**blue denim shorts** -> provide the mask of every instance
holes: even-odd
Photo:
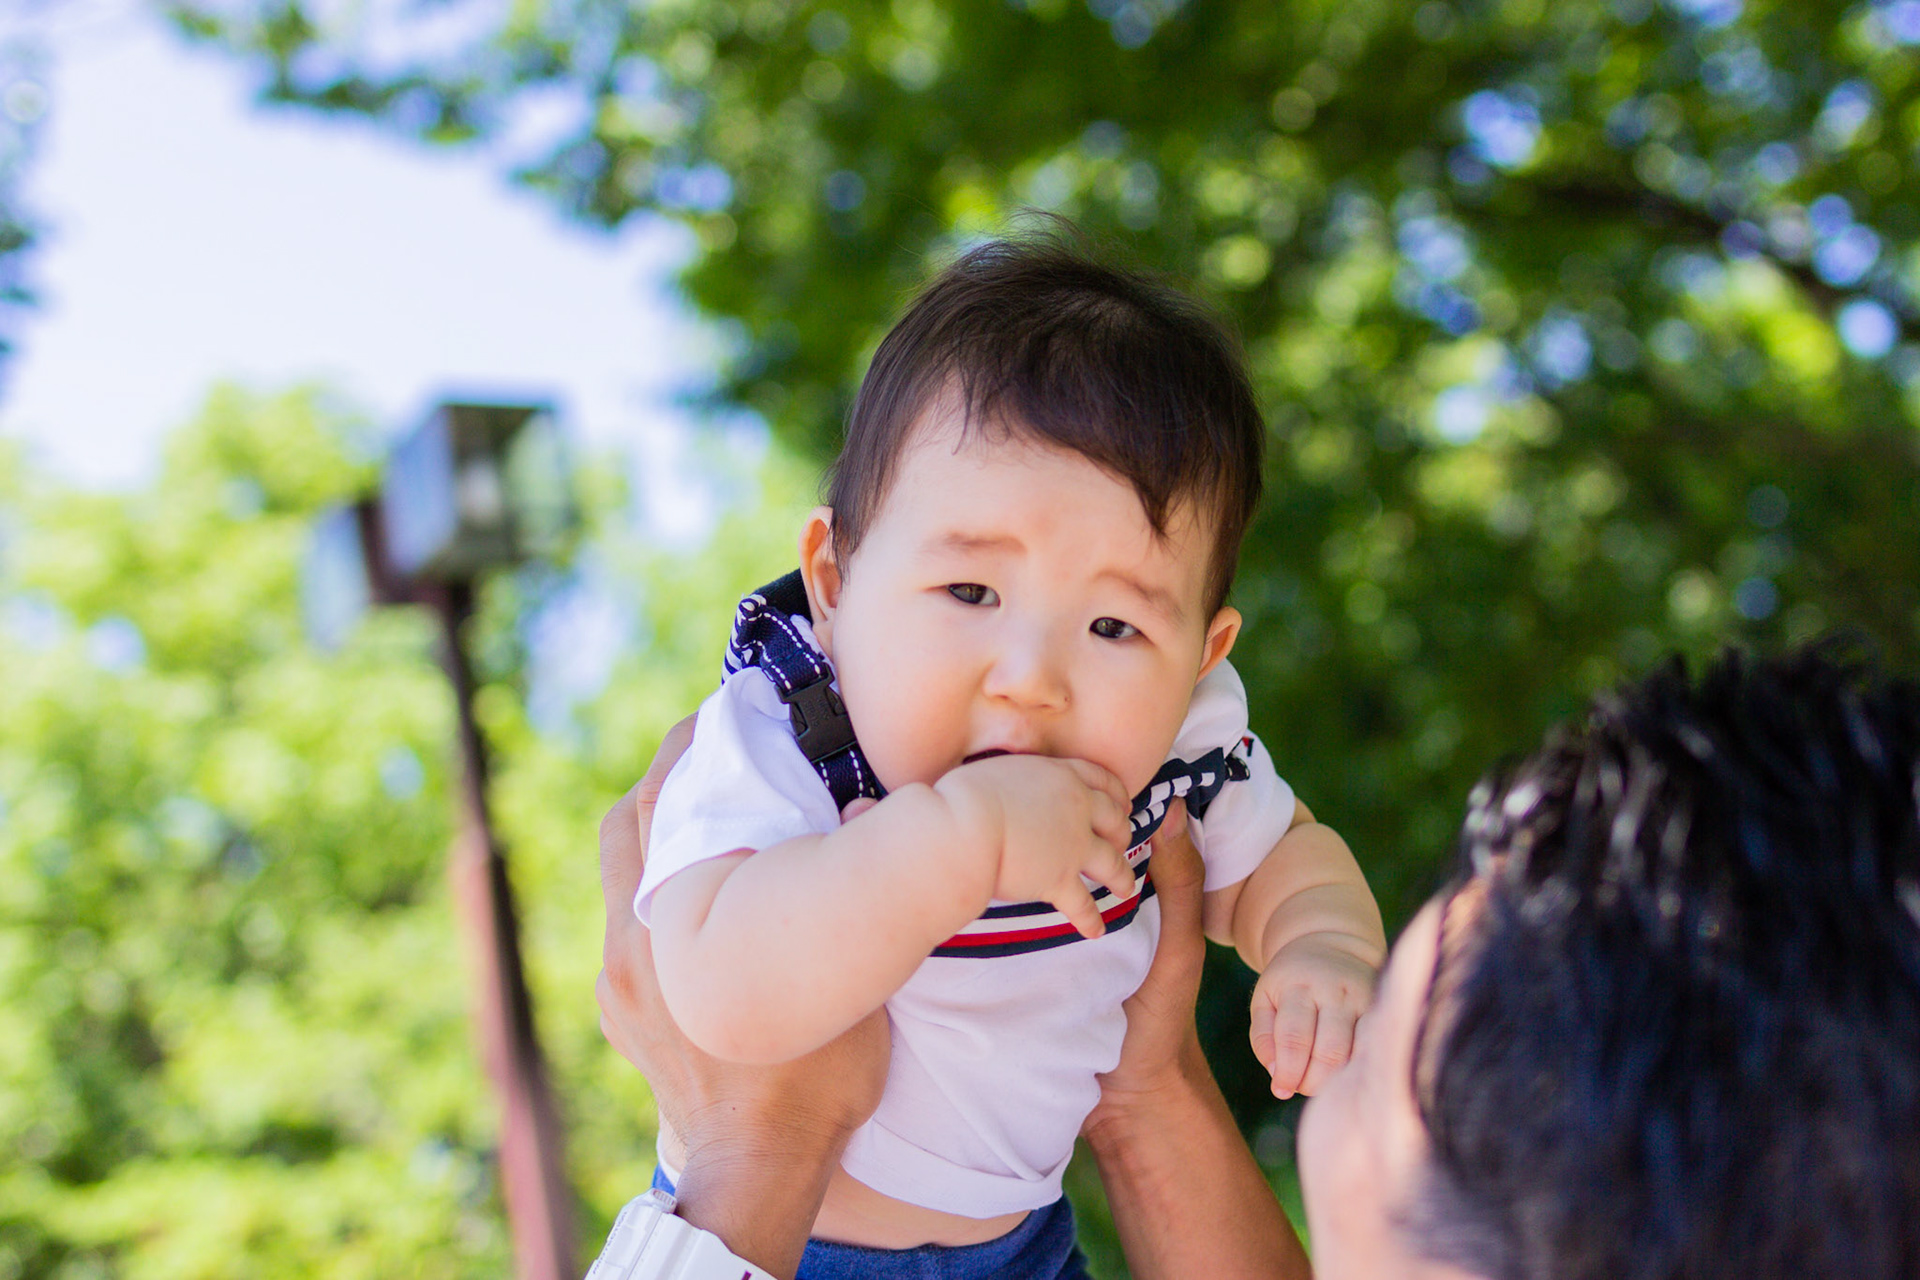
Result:
[[[947,1247],[930,1245],[904,1250],[885,1250],[817,1240],[808,1241],[796,1280],[1088,1280],[1085,1257],[1077,1247],[1073,1212],[1064,1196],[1049,1206],[1029,1213],[1019,1226],[1002,1237],[976,1245]],[[674,1188],[663,1172],[656,1168],[652,1185],[671,1194]]]

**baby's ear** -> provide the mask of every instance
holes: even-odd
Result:
[[[813,629],[823,649],[831,656],[831,630],[842,588],[842,576],[835,553],[832,532],[833,510],[826,506],[818,506],[809,514],[799,537],[800,569],[807,596]]]
[[[1209,623],[1202,651],[1202,660],[1196,679],[1204,678],[1220,662],[1227,657],[1235,642],[1243,621],[1237,610],[1230,607],[1222,607]]]

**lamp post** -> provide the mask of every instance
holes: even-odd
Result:
[[[373,603],[427,606],[441,622],[443,663],[454,693],[462,765],[458,828],[450,859],[450,882],[476,981],[477,1039],[500,1106],[499,1171],[519,1275],[526,1280],[570,1280],[574,1275],[570,1192],[565,1182],[562,1134],[538,1041],[519,948],[517,920],[503,849],[493,831],[487,799],[489,760],[473,711],[475,681],[461,636],[473,612],[476,581],[484,572],[555,551],[575,522],[563,452],[546,406],[443,403],[393,448],[376,495],[330,513],[317,524],[303,583],[309,629],[323,646],[339,644],[361,611]]]

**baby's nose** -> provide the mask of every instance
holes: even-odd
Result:
[[[998,650],[985,682],[985,692],[990,696],[1035,709],[1062,710],[1069,704],[1069,690],[1065,664],[1056,650],[1043,636],[1010,637]]]

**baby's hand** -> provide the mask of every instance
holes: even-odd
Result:
[[[1355,1024],[1369,1006],[1377,976],[1375,968],[1343,945],[1339,934],[1317,933],[1296,938],[1276,952],[1257,982],[1251,1006],[1250,1040],[1257,1058],[1270,1069],[1274,1096],[1285,1099],[1296,1092],[1311,1095],[1351,1056]]]
[[[1004,901],[1046,901],[1062,912],[1084,937],[1098,937],[1105,930],[1100,912],[1081,877],[1085,876],[1124,898],[1132,894],[1136,882],[1125,856],[1130,836],[1130,800],[1118,779],[1101,767],[1082,760],[1029,755],[1001,755],[963,765],[944,775],[935,786],[965,823],[977,823],[987,845],[998,852],[998,867],[992,897]]]

